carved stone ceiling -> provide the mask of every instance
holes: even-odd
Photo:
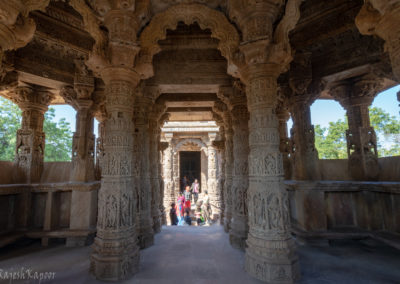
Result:
[[[376,37],[362,36],[358,31],[353,20],[363,5],[363,0],[333,0],[329,1],[307,0],[301,5],[301,17],[296,27],[290,34],[291,45],[298,52],[311,52],[312,72],[314,80],[333,80],[362,75],[363,72],[375,72],[386,78],[386,88],[394,83],[390,80],[392,73],[388,63],[388,56],[383,47],[383,41]],[[45,12],[36,12],[30,13],[38,26],[33,40],[26,46],[14,52],[7,52],[6,56],[19,74],[21,83],[35,83],[52,89],[56,94],[61,86],[74,84],[74,59],[87,57],[94,43],[93,38],[83,30],[82,17],[64,1],[52,1]],[[204,94],[217,93],[219,85],[232,85],[232,78],[227,73],[227,62],[217,49],[217,40],[211,38],[210,30],[201,30],[197,24],[189,26],[180,23],[176,30],[167,32],[167,38],[159,42],[162,51],[154,57],[154,76],[146,81],[146,85],[159,86],[161,93],[191,93]],[[189,0],[151,0],[151,14],[162,12],[170,5],[186,2]],[[193,0],[192,2],[201,3],[226,14],[226,0]],[[101,80],[96,79],[97,88],[102,85]],[[63,103],[59,96],[55,103]],[[180,105],[171,105],[171,107],[183,107]],[[198,107],[209,107],[203,104]],[[382,62],[385,67],[381,68]]]

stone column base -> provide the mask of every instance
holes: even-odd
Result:
[[[139,269],[139,263],[140,255],[138,249],[134,241],[130,246],[123,246],[122,241],[118,245],[122,251],[116,252],[104,252],[110,255],[101,255],[98,250],[98,246],[94,245],[94,251],[91,256],[90,272],[95,275],[96,279],[104,281],[119,281],[128,279],[132,277]],[[110,243],[110,250],[113,245],[114,244]],[[109,247],[104,245],[103,245],[103,247]]]
[[[223,223],[224,227],[224,231],[227,233],[229,233],[230,229],[230,226],[231,214],[227,214],[224,218],[224,223],[223,221],[224,225]]]
[[[89,234],[91,235],[80,237],[71,237],[66,239],[66,247],[80,247],[87,246],[92,244],[94,239],[94,234]]]
[[[284,240],[266,240],[253,237],[249,233],[249,237],[247,242],[248,246],[246,250],[245,263],[245,270],[252,276],[262,281],[269,283],[293,283],[300,279],[300,270],[298,258],[295,252],[295,244],[292,238]]]
[[[143,234],[139,235],[138,240],[138,244],[140,248],[140,249],[144,249],[149,247],[153,245],[154,243],[154,237],[153,233],[145,233],[147,234]]]
[[[153,228],[154,234],[160,233],[161,231],[162,222],[161,218],[159,214],[158,214],[154,216],[153,217]]]
[[[244,251],[246,247],[246,242],[248,230],[246,216],[237,216],[233,217],[230,225],[231,227],[229,234],[230,243],[233,247]]]

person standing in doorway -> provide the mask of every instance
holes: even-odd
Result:
[[[182,180],[181,185],[181,190],[180,188],[181,193],[184,193],[186,186],[190,185],[189,184],[189,180],[188,180],[186,175],[185,175]]]
[[[191,191],[193,195],[194,202],[196,205],[198,198],[198,197],[200,190],[200,185],[197,179],[196,178],[192,184],[191,189]]]
[[[186,186],[184,194],[185,202],[185,208],[189,208],[187,209],[191,210],[191,196],[190,187],[188,186]]]
[[[184,224],[184,202],[185,200],[182,194],[180,193],[178,198],[177,201],[177,205],[176,212],[178,219],[178,225],[180,226]]]
[[[171,207],[169,215],[170,214],[171,225],[178,225],[178,220],[176,212],[176,206],[174,202],[173,204],[172,202]]]

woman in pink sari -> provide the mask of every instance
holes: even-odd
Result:
[[[176,212],[178,220],[178,226],[183,225],[184,223],[184,205],[185,199],[184,197],[180,192],[177,200],[176,211]]]

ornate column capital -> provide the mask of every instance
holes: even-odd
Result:
[[[331,86],[329,91],[332,96],[346,109],[353,106],[364,105],[369,106],[372,102],[374,98],[381,88],[383,81],[381,78],[375,78],[367,75],[365,76],[359,77],[348,80],[338,82]]]
[[[257,1],[248,0],[242,1],[229,0],[228,3],[228,11],[230,18],[234,20],[240,27],[243,33],[243,41],[248,42],[255,41],[261,39],[270,39],[273,35],[273,25],[278,15],[283,4],[282,1],[277,0]]]
[[[10,99],[19,106],[23,111],[33,109],[41,112],[42,113],[46,112],[50,103],[54,98],[54,94],[53,94],[46,89],[38,86],[24,86],[15,88],[13,95]]]

